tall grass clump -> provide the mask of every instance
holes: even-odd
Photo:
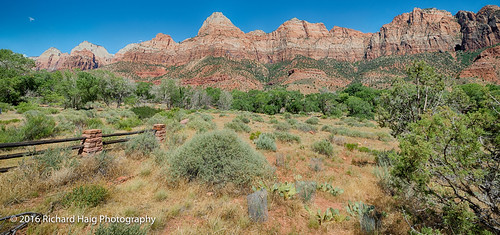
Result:
[[[95,235],[144,235],[148,234],[148,230],[145,228],[140,228],[142,227],[138,224],[132,225],[134,224],[128,225],[124,223],[113,223],[106,225],[101,223],[95,232]]]
[[[136,156],[140,158],[141,157],[147,156],[160,146],[153,132],[147,132],[140,134],[133,137],[125,144],[127,153],[130,155]]]
[[[109,193],[107,189],[100,185],[81,185],[83,186],[76,187],[70,192],[65,195],[63,199],[63,204],[68,205],[74,205],[81,208],[88,207],[94,207],[105,201],[109,197]]]
[[[169,159],[170,172],[172,179],[178,179],[182,178],[190,180],[197,180],[214,185],[220,184],[233,183],[237,185],[247,185],[255,178],[270,175],[271,169],[263,155],[256,151],[250,146],[242,140],[232,131],[223,130],[221,131],[213,131],[197,135],[176,150]]]
[[[258,138],[255,140],[256,148],[259,149],[267,150],[276,151],[277,148],[274,137],[272,134],[266,133],[262,133],[264,134],[260,134]]]
[[[239,119],[235,118],[230,122],[225,124],[224,127],[228,129],[231,129],[237,132],[247,132],[247,133],[251,132],[251,128],[249,126]]]
[[[18,128],[14,127],[7,127],[3,125],[0,128],[0,143],[18,142],[23,140],[24,138],[22,131]]]
[[[25,140],[34,140],[52,136],[56,131],[56,124],[54,118],[50,116],[45,115],[38,111],[33,110],[25,113],[24,115],[26,120],[22,128],[22,132]]]
[[[333,156],[333,153],[334,149],[331,143],[327,140],[320,140],[322,141],[317,141],[312,144],[312,149],[313,151],[323,155],[329,156]]]

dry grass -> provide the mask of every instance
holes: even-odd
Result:
[[[13,195],[20,194],[24,199],[5,203],[0,208],[0,214],[5,215],[25,211],[36,211],[57,216],[72,215],[148,216],[156,217],[156,222],[152,225],[145,225],[152,234],[348,234],[361,234],[358,221],[354,218],[348,221],[335,221],[316,226],[305,205],[315,211],[330,208],[339,209],[341,214],[346,215],[345,207],[349,201],[361,201],[374,205],[387,213],[382,222],[384,228],[383,233],[406,234],[408,229],[401,215],[393,205],[393,199],[380,188],[374,175],[373,156],[356,150],[350,151],[339,145],[334,145],[334,157],[325,157],[311,151],[310,147],[313,142],[328,138],[330,133],[325,131],[307,132],[292,129],[288,132],[301,137],[301,144],[276,141],[277,151],[260,151],[274,167],[277,154],[283,155],[286,162],[285,166],[276,167],[275,182],[294,182],[298,177],[305,181],[327,182],[344,190],[342,194],[334,196],[326,192],[317,191],[313,200],[305,204],[299,199],[284,200],[281,196],[271,195],[268,200],[269,220],[261,224],[252,223],[248,218],[246,196],[251,190],[242,190],[230,185],[222,190],[212,190],[206,185],[196,182],[171,182],[166,175],[166,168],[156,162],[153,156],[137,159],[126,155],[122,148],[117,148],[108,153],[116,157],[115,168],[106,176],[93,175],[91,170],[94,163],[89,159],[79,159],[83,166],[76,172],[64,167],[56,171],[45,181],[35,179],[28,183],[19,170],[0,176],[0,184],[4,186],[18,182],[15,187],[3,187],[11,191],[0,191],[0,198],[7,194]],[[63,193],[70,191],[74,186],[90,182],[103,185],[109,189],[110,196],[105,203],[92,208],[63,207],[59,203]],[[37,233],[89,233],[93,228],[86,224],[43,224],[36,226],[30,226],[30,231]],[[389,150],[397,147],[397,143],[393,141],[384,142],[372,139],[344,137],[343,141],[376,150]],[[261,115],[265,122],[250,121],[249,125],[254,132],[273,133],[274,127],[269,122],[271,116]],[[226,112],[221,118],[219,113],[211,113],[217,129],[221,129],[239,114],[236,112]],[[322,169],[318,172],[310,168],[310,158],[322,158]],[[389,131],[386,129],[367,127],[349,127],[345,127],[372,133]],[[339,119],[319,119],[319,127],[326,125],[338,126]],[[183,128],[179,133],[188,140],[196,134],[196,130]],[[237,136],[255,147],[254,143],[249,139],[250,133],[241,132]],[[163,142],[161,149],[168,152],[175,147]],[[310,117],[293,117],[300,122],[304,122]],[[147,128],[145,125],[133,129]],[[0,167],[7,163],[0,161]]]

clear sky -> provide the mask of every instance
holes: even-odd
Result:
[[[460,9],[476,12],[482,7],[489,4],[499,4],[499,0],[448,0],[432,1],[428,0],[392,1],[362,0],[353,1],[345,0],[318,1],[306,0],[299,1],[289,0],[220,1],[216,0],[196,1],[183,0],[169,1],[131,1],[127,0],[117,1],[77,1],[67,0],[61,1],[43,0],[2,0],[0,7],[0,48],[6,48],[30,56],[37,56],[50,47],[55,47],[66,53],[84,40],[103,46],[111,53],[115,53],[129,43],[150,40],[159,32],[171,35],[175,41],[179,42],[196,35],[203,22],[212,12],[219,11],[229,18],[235,25],[245,32],[260,29],[270,33],[284,22],[294,17],[314,23],[323,22],[329,31],[334,26],[346,27],[366,32],[377,32],[383,24],[389,23],[396,15],[411,11],[414,7],[425,8],[438,8],[456,14]]]

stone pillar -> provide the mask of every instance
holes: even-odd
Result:
[[[98,129],[91,129],[89,130],[84,130],[82,136],[86,138],[85,140],[82,140],[83,148],[82,155],[85,156],[96,154],[102,151],[103,149],[102,134],[102,130]]]
[[[154,131],[155,129],[155,136],[158,141],[159,142],[163,142],[165,140],[166,132],[166,125],[164,124],[154,124],[153,129]]]

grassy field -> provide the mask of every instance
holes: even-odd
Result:
[[[230,111],[206,110],[199,113],[187,113],[163,120],[167,123],[167,140],[150,154],[140,154],[132,150],[129,143],[106,146],[106,152],[113,161],[104,169],[90,157],[75,156],[77,152],[63,153],[65,158],[76,160],[76,167],[63,166],[54,169],[42,177],[31,177],[32,168],[22,167],[4,174],[0,174],[0,215],[8,215],[28,211],[34,211],[54,216],[69,216],[74,215],[97,216],[101,215],[134,217],[139,216],[156,217],[155,224],[141,226],[149,234],[347,234],[363,234],[358,216],[351,215],[346,209],[349,203],[360,202],[374,206],[382,213],[380,233],[406,234],[409,228],[391,196],[384,192],[378,183],[375,155],[379,151],[395,149],[398,145],[397,141],[390,137],[388,129],[379,128],[374,121],[364,122],[353,119],[314,118],[296,115],[276,115],[272,116]],[[288,182],[309,181],[333,186],[336,192],[316,190],[313,199],[304,202],[297,194],[289,198],[270,192],[268,199],[269,220],[263,223],[250,222],[247,210],[247,195],[253,192],[252,187],[240,187],[230,184],[219,187],[194,180],[172,181],[165,158],[169,158],[172,151],[201,132],[213,129],[221,130],[235,119],[243,120],[251,130],[237,132],[238,137],[256,149],[255,142],[249,138],[258,133],[273,133],[276,138],[276,150],[258,150],[275,170],[272,178],[256,179],[251,184],[254,188]],[[86,234],[97,231],[100,226],[83,223],[65,224],[43,223],[38,225],[31,224],[24,232],[38,234]],[[80,206],[69,199],[76,187],[96,185],[108,193],[96,204]],[[106,133],[112,133],[120,131],[105,118],[107,110],[96,111],[96,118],[102,121]],[[315,142],[326,140],[333,146],[333,152],[316,151]],[[151,128],[156,116],[147,120],[141,120],[141,124],[128,130],[138,130]],[[328,219],[319,219],[318,209],[323,215],[328,208],[338,209],[338,214]],[[11,112],[0,115],[0,120],[22,119],[22,115]],[[17,165],[20,159],[0,161],[0,167]],[[82,130],[75,130],[56,137],[77,136]],[[21,165],[28,165],[32,158],[24,158]],[[178,121],[186,118],[191,120],[185,126]]]

